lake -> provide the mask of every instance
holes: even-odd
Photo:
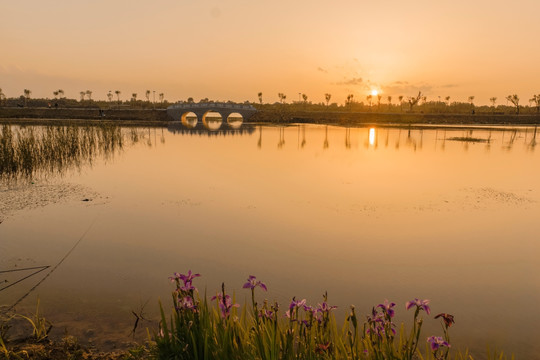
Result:
[[[439,323],[432,315],[443,312],[455,315],[456,325],[450,329],[454,349],[469,347],[482,358],[486,345],[517,354],[518,358],[534,358],[540,351],[538,336],[540,289],[540,155],[535,146],[539,139],[534,128],[384,127],[346,127],[315,125],[272,126],[243,124],[234,128],[223,125],[216,131],[174,125],[167,129],[122,128],[123,146],[106,151],[100,148],[75,163],[40,171],[31,180],[4,181],[0,188],[0,266],[2,270],[44,266],[51,267],[1,292],[0,305],[12,305],[53,268],[53,273],[16,307],[20,311],[34,311],[38,294],[42,313],[53,323],[56,335],[65,331],[104,347],[123,346],[131,340],[136,313],[144,316],[135,332],[135,339],[145,339],[145,327],[156,325],[159,298],[170,307],[171,274],[191,270],[203,274],[194,284],[214,296],[223,281],[241,304],[251,295],[241,287],[250,274],[267,284],[268,292],[259,296],[279,301],[284,309],[293,296],[317,304],[326,290],[340,320],[354,303],[360,315],[387,299],[397,303],[397,321],[410,325],[413,314],[405,311],[405,302],[414,298],[431,299],[432,316],[425,316],[423,336],[442,335]],[[34,270],[0,274],[0,286],[16,281]]]

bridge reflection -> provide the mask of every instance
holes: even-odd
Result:
[[[188,134],[204,136],[204,135],[211,136],[224,136],[247,135],[252,135],[255,131],[255,126],[235,122],[223,124],[222,121],[211,120],[207,120],[204,122],[192,122],[187,125],[180,121],[178,122],[170,122],[167,128],[168,131],[174,134]]]

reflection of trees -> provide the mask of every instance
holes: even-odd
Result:
[[[326,125],[325,130],[325,139],[323,145],[323,149],[325,149],[329,148],[328,133],[328,125]]]
[[[537,130],[537,126],[535,126],[533,136],[529,144],[528,145],[528,149],[533,151],[534,150],[537,143],[536,140]]]
[[[348,149],[352,148],[351,147],[350,133],[350,129],[348,126],[345,130],[345,147]]]
[[[257,144],[257,146],[259,149],[262,148],[262,126],[259,126],[259,138]],[[262,93],[260,93],[261,95],[262,98]]]
[[[305,125],[302,125],[302,139],[301,146],[303,149],[306,143],[306,139],[305,134],[306,133],[305,129]]]
[[[284,127],[279,127],[279,139],[277,147],[281,149],[285,144],[284,133]]]

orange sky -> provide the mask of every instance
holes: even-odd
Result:
[[[332,102],[343,103],[348,93],[361,102],[373,87],[386,96],[413,96],[421,89],[431,100],[451,95],[451,101],[465,101],[473,94],[478,104],[487,104],[490,97],[496,96],[502,104],[506,95],[517,93],[526,105],[533,94],[540,94],[540,49],[538,45],[540,2],[536,0],[516,0],[512,2],[496,0],[414,0],[408,1],[386,0],[373,1],[347,0],[330,1],[192,0],[116,0],[112,1],[98,0],[1,0],[0,9],[0,87],[8,97],[20,96],[25,88],[32,90],[32,97],[53,97],[53,91],[63,89],[67,97],[78,98],[81,90],[92,90],[94,98],[105,99],[109,90],[122,92],[121,98],[128,99],[134,91],[142,99],[147,89],[161,93],[170,101],[207,97],[214,100],[257,101],[257,93],[262,92],[264,102],[278,101],[278,92],[286,93],[288,101],[297,100],[299,93],[306,93],[310,101],[323,102],[325,93],[332,93]]]

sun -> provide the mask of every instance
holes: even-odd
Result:
[[[379,94],[378,90],[374,89],[371,90],[371,95],[373,96],[377,96]]]

